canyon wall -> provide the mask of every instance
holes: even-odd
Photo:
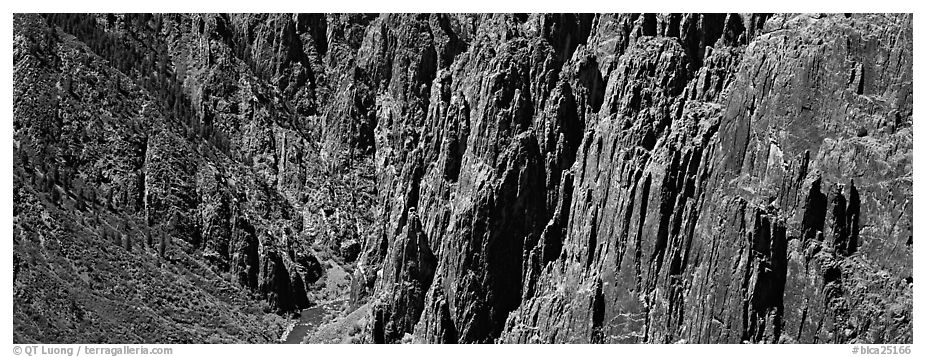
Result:
[[[206,309],[206,314],[160,322],[164,326],[193,333],[189,341],[271,341],[249,328],[224,332],[219,325],[260,326],[280,323],[275,314],[291,313],[323,301],[348,298],[350,309],[368,308],[361,342],[511,343],[911,343],[912,331],[912,15],[906,14],[265,14],[41,15],[14,15],[14,341],[96,340],[113,324]],[[176,341],[176,333],[145,334],[151,324],[137,323],[119,341]],[[145,306],[112,318],[112,306]],[[98,268],[101,260],[140,272],[126,277],[121,267]],[[37,282],[50,279],[68,281],[66,290]],[[158,291],[167,301],[153,304],[144,291]]]

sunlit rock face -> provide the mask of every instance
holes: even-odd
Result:
[[[14,340],[18,342],[270,342],[279,340],[290,315],[319,304],[344,303],[331,322],[356,321],[351,342],[508,343],[912,343],[912,14],[272,14],[14,15],[14,217]]]

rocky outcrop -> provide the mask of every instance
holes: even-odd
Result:
[[[897,265],[857,253],[864,235],[864,201],[886,199],[859,189],[860,181],[902,184],[911,167],[905,156],[879,157],[874,146],[910,145],[909,132],[886,134],[878,139],[856,135],[869,117],[897,117],[909,104],[909,46],[892,39],[909,35],[909,18],[808,15],[599,15],[597,16],[478,16],[475,35],[448,68],[439,68],[430,86],[429,108],[423,136],[413,113],[396,129],[396,114],[380,114],[376,129],[392,136],[407,132],[399,150],[391,139],[376,145],[384,198],[380,214],[387,229],[368,238],[355,281],[355,290],[371,290],[374,307],[370,341],[395,342],[406,333],[426,342],[798,342],[907,341],[909,327],[888,316],[897,303],[863,294],[854,297],[867,308],[851,313],[824,275],[827,266],[853,266],[859,282],[882,267]],[[389,257],[400,251],[410,210],[415,212],[438,262],[433,282],[422,300],[419,281],[406,289],[394,277],[381,284],[387,270],[401,269]],[[887,56],[900,60],[873,84],[856,64]],[[898,161],[890,176],[864,174],[837,162]],[[894,284],[889,295],[909,296],[910,288],[900,273],[877,284]],[[381,108],[406,103],[388,90],[375,101]],[[390,78],[384,88],[409,87],[405,78]],[[877,241],[905,242],[903,234],[878,235]],[[852,29],[859,26],[878,28],[889,37]],[[836,151],[850,148],[854,154],[833,162]],[[858,91],[859,82],[879,88],[867,95]],[[377,47],[377,39],[369,37],[361,47]],[[895,210],[906,205],[907,198],[895,202]]]
[[[547,291],[522,304],[518,314],[508,320],[510,341],[593,341],[598,328],[590,316],[602,309],[596,292],[601,285],[604,296],[601,342],[792,342],[907,341],[909,337],[889,314],[896,302],[855,295],[861,309],[851,314],[832,288],[841,266],[869,265],[874,261],[852,254],[860,239],[855,228],[865,216],[856,211],[864,197],[855,186],[860,178],[829,161],[826,146],[850,145],[858,139],[850,125],[857,125],[857,105],[872,109],[867,101],[845,86],[851,76],[851,61],[863,61],[867,51],[855,52],[851,43],[862,35],[849,29],[850,23],[879,23],[897,34],[908,33],[908,19],[902,17],[890,19],[800,16],[792,19],[777,15],[768,21],[765,32],[747,46],[736,69],[736,81],[716,99],[687,100],[667,131],[657,135],[639,175],[610,173],[617,166],[600,164],[599,144],[584,152],[586,165],[578,164],[577,191],[591,196],[582,206],[574,207],[574,218],[583,217],[588,223],[573,222],[573,256],[550,265],[538,285],[547,285]],[[901,74],[878,84],[878,97],[895,98],[908,83]],[[686,127],[698,130],[691,149],[681,149],[674,137]],[[886,115],[905,105],[892,98],[893,105],[877,106],[876,115]],[[704,74],[696,74],[686,90],[690,94],[702,88]],[[595,225],[603,207],[606,217],[627,217],[621,222]],[[877,140],[890,146],[909,140],[902,136],[885,135]],[[897,274],[890,296],[911,289]],[[605,177],[631,177],[629,184],[613,185],[600,178]],[[893,180],[881,176],[864,178],[884,183],[902,179],[905,174],[896,171]],[[872,240],[904,241],[903,235],[886,235]],[[806,251],[799,242],[802,234],[816,246]],[[900,51],[888,43],[881,42],[883,54]],[[833,187],[828,198],[821,193],[822,181]],[[819,103],[817,92],[835,96]],[[628,232],[638,232],[627,245],[624,240]],[[854,281],[865,281],[861,268]],[[827,76],[815,70],[823,67],[829,68]],[[897,266],[894,259],[877,264]],[[834,105],[846,112],[832,113]],[[684,120],[697,114],[698,121]],[[590,167],[595,176],[586,179]],[[633,177],[645,177],[640,185]]]
[[[910,343],[912,333],[912,16],[899,14],[301,14],[165,15],[18,15],[14,47],[16,175],[24,192],[39,192],[41,206],[76,212],[104,212],[103,237],[174,270],[189,257],[281,313],[313,305],[334,266],[350,272],[350,291],[333,292],[370,311],[360,339],[366,342],[796,343]],[[30,276],[30,261],[18,258],[14,276]],[[24,256],[27,244],[16,242],[14,258]],[[130,238],[141,231],[147,237],[141,245]]]
[[[324,16],[234,17],[222,15],[17,15],[16,96],[17,180],[24,182],[23,190],[37,189],[39,197],[47,197],[62,220],[78,222],[55,233],[60,239],[92,239],[98,229],[106,242],[124,249],[144,269],[153,269],[155,273],[190,274],[227,305],[227,294],[239,294],[233,301],[250,312],[241,316],[231,309],[215,316],[235,315],[238,332],[214,334],[214,341],[270,341],[279,325],[265,325],[261,333],[250,330],[251,324],[279,323],[262,315],[264,309],[279,313],[295,311],[313,304],[319,289],[326,289],[324,268],[313,255],[330,250],[354,260],[358,233],[369,224],[365,208],[371,195],[363,169],[335,177],[325,177],[314,140],[318,126],[301,118],[319,113],[316,101],[321,81],[312,71],[323,73],[324,40]],[[207,341],[199,332],[214,328],[190,319],[175,320],[176,326],[148,339],[122,336],[129,341],[164,341],[164,335]],[[69,326],[49,328],[42,319],[35,328],[77,332],[74,338],[87,337],[93,330]],[[267,301],[264,307],[239,302],[250,295]],[[44,265],[36,264],[19,276],[37,277]],[[20,285],[23,294],[41,294],[40,286]],[[128,284],[121,276],[110,276],[113,285]],[[183,285],[185,280],[174,277],[162,283]],[[32,244],[22,240],[15,250],[31,249]],[[27,311],[42,313],[46,308],[30,304]],[[28,332],[16,338],[45,340]],[[57,333],[47,333],[48,341],[58,341]],[[172,335],[179,328],[197,331]],[[79,271],[84,264],[69,256]],[[40,250],[52,257],[59,252]]]
[[[40,343],[89,341],[107,343],[270,342],[283,328],[282,318],[262,313],[264,306],[248,297],[247,286],[257,288],[253,241],[241,245],[240,259],[216,258],[210,250],[234,255],[239,243],[221,239],[240,227],[223,218],[201,220],[201,216],[227,217],[228,206],[205,209],[217,197],[201,195],[201,167],[205,153],[164,110],[158,99],[122,70],[115,69],[115,57],[106,59],[71,34],[54,27],[51,20],[37,15],[16,15],[14,74],[16,80],[15,138],[14,193],[17,210],[14,225],[14,249],[20,260],[14,284],[14,340]],[[225,271],[241,272],[243,289],[236,281],[220,276]],[[80,36],[97,34],[86,26]],[[214,261],[214,271],[204,261]]]

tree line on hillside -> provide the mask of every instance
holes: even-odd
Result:
[[[112,66],[133,80],[155,97],[162,110],[177,119],[184,127],[184,132],[190,139],[201,138],[207,140],[223,153],[230,156],[230,145],[227,135],[215,129],[208,117],[205,124],[193,109],[190,98],[184,93],[182,84],[186,76],[184,67],[175,65],[166,42],[156,36],[150,36],[143,41],[130,39],[133,29],[147,29],[156,34],[161,32],[164,23],[162,17],[149,14],[124,14],[123,36],[107,30],[98,23],[98,18],[92,14],[78,14],[56,13],[44,15],[49,27],[58,27],[85,43],[92,51],[110,62]],[[114,14],[108,14],[105,21],[110,25],[118,23]]]

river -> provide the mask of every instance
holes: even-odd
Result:
[[[302,342],[306,336],[315,331],[318,327],[331,319],[340,309],[345,301],[341,300],[337,300],[324,303],[302,310],[299,318],[286,337],[284,343],[289,344],[298,344]]]

